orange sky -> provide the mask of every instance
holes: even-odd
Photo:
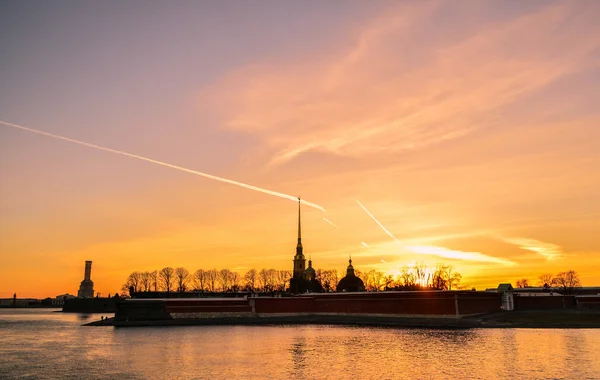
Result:
[[[164,5],[109,5],[101,9],[63,3],[63,13],[14,5],[0,7],[0,47],[8,59],[0,68],[0,120],[132,153],[303,198],[323,206],[328,212],[303,207],[303,243],[316,268],[345,270],[349,253],[357,269],[390,272],[420,260],[433,268],[439,261],[453,265],[463,276],[463,284],[481,289],[525,277],[535,282],[539,273],[578,270],[584,285],[600,285],[600,109],[597,102],[600,83],[600,5],[594,1],[562,2],[352,2],[343,7],[334,4],[266,2],[257,9],[200,4],[177,8]],[[190,270],[226,268],[243,272],[250,268],[291,269],[296,241],[296,204],[291,201],[140,161],[0,125],[0,296],[41,297],[77,292],[86,260],[92,260],[95,290],[104,294],[118,291],[130,272],[182,266]],[[356,201],[360,201],[398,241],[381,229]]]

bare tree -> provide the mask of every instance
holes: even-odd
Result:
[[[251,269],[244,275],[245,287],[251,290],[252,291],[254,291],[256,287],[257,273],[256,269]]]
[[[156,270],[151,272],[149,274],[152,289],[156,293],[159,289],[158,281],[159,283],[158,275],[158,271]]]
[[[557,274],[553,281],[553,284],[561,288],[565,294],[572,294],[574,287],[581,287],[581,282],[579,276],[577,272],[573,270],[570,270],[565,272],[561,272]]]
[[[378,291],[380,291],[382,286],[384,285],[384,277],[385,277],[383,273],[379,271],[377,271],[373,273],[372,278],[372,286],[373,290]]]
[[[218,280],[221,286],[222,291],[224,292],[228,290],[231,271],[228,269],[223,269],[219,271],[219,273]]]
[[[206,290],[207,284],[207,276],[206,272],[202,269],[198,269],[194,274],[194,284],[196,289],[202,291]]]
[[[529,287],[529,283],[528,279],[524,278],[523,279],[517,280],[516,283],[517,288],[524,288]]]
[[[411,287],[415,286],[416,282],[416,278],[414,272],[413,267],[411,267],[405,266],[401,268],[401,272],[399,276],[399,279],[404,287]]]
[[[424,263],[420,262],[413,267],[413,271],[415,278],[416,283],[420,285],[421,286],[425,286],[427,282],[427,267]]]
[[[448,265],[445,272],[446,276],[445,281],[446,279],[447,289],[451,291],[453,287],[458,287],[462,279],[462,275],[460,273],[456,272],[453,266],[452,265]]]
[[[127,279],[125,284],[122,287],[122,291],[127,293],[131,296],[132,296],[132,292],[136,292],[140,291],[141,285],[141,277],[142,277],[140,272],[135,271],[130,274]]]
[[[287,284],[291,276],[291,271],[287,270],[279,270],[278,272],[277,270],[276,281],[276,290],[279,291],[285,291],[287,287]]]
[[[390,289],[394,287],[394,276],[392,275],[386,275],[384,279],[384,289]]]
[[[335,269],[334,269],[330,271],[330,285],[331,291],[335,291],[334,292],[337,290],[337,286],[342,276],[340,276],[340,273]]]
[[[140,283],[140,287],[142,291],[146,292],[150,291],[152,284],[150,273],[146,271],[146,272],[141,273]]]
[[[269,284],[269,271],[263,268],[258,274],[258,278],[259,286],[262,290],[264,292],[266,292],[268,288]]]
[[[234,271],[230,272],[230,276],[229,281],[230,287],[232,291],[236,292],[238,291],[240,286],[239,287],[241,277],[240,276],[237,272],[232,272]]]
[[[537,285],[541,287],[548,287],[552,285],[554,277],[553,274],[549,273],[544,273],[539,276],[538,277],[538,281]]]
[[[431,288],[439,290],[447,290],[448,288],[446,271],[447,267],[443,265],[438,263],[434,272],[432,276],[431,283]]]
[[[171,291],[173,284],[173,276],[174,272],[173,268],[169,267],[164,267],[166,268],[161,269],[158,275],[159,279],[163,286],[163,289],[167,292],[171,292]]]
[[[332,291],[332,275],[331,271],[327,270],[318,270],[316,273],[316,277],[317,279],[321,284],[325,292],[329,292]]]
[[[277,270],[276,270],[272,268],[268,270],[268,286],[269,290],[267,291],[272,291],[276,290],[277,286]]]
[[[371,278],[373,274],[373,270],[368,271],[370,272],[363,272],[356,270],[354,270],[354,275],[362,280],[365,285],[365,290],[367,290],[368,291],[372,289],[370,287],[371,283]]]
[[[218,273],[217,269],[212,269],[206,272],[207,278],[207,284],[210,291],[211,292],[215,292],[216,288],[217,281],[219,273]]]
[[[180,267],[175,269],[175,275],[177,283],[177,288],[178,292],[185,292],[190,279],[188,270],[182,267]]]

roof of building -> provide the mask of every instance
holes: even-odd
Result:
[[[497,290],[501,292],[512,291],[513,289],[512,285],[509,283],[502,283],[501,285],[500,283],[497,289]]]

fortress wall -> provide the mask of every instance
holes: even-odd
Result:
[[[255,306],[255,312],[260,314],[273,313],[310,313],[315,312],[314,297],[301,297],[279,298],[258,297],[253,299]]]
[[[199,305],[189,306],[168,305],[166,309],[168,313],[225,313],[252,312],[252,309],[250,305],[210,305],[203,304]]]
[[[500,311],[501,295],[497,293],[486,294],[482,293],[454,291],[421,291],[415,292],[341,293],[309,294],[293,297],[254,297],[247,299],[203,299],[129,300],[120,303],[116,318],[123,320],[147,320],[179,318],[196,318],[208,316],[255,315],[277,315],[344,314],[421,316],[450,316],[474,314]],[[542,297],[546,299],[551,298],[562,299],[562,297]],[[457,304],[459,313],[456,309]]]
[[[455,315],[455,307],[453,295],[437,294],[422,294],[418,295],[413,293],[400,294],[382,293],[372,293],[332,296],[315,297],[315,312],[320,313],[380,314],[423,315]]]
[[[252,309],[247,299],[237,299],[225,300],[221,299],[185,300],[166,300],[165,303],[167,312],[172,313],[227,313],[252,312]]]
[[[474,293],[470,294],[466,293],[467,294],[459,294],[457,299],[458,305],[459,315],[464,315],[488,313],[501,311],[501,293]]]
[[[172,318],[166,310],[166,306],[164,301],[152,300],[153,301],[139,302],[126,302],[128,301],[119,302],[117,306],[117,310],[115,314],[115,321],[138,321],[161,320],[167,320]]]
[[[576,307],[575,296],[524,296],[514,295],[514,310],[545,310],[568,309],[572,309]]]

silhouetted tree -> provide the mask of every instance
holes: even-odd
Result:
[[[252,291],[255,291],[257,278],[257,273],[256,269],[251,269],[244,275],[245,287],[246,288]]]
[[[175,275],[177,283],[177,288],[178,292],[185,292],[187,289],[187,285],[189,282],[189,274],[188,270],[182,267],[179,267],[175,269]]]
[[[147,272],[142,272],[140,278],[140,290],[146,292],[150,291],[151,286],[151,282],[150,273],[146,271]]]
[[[194,274],[194,284],[196,289],[202,291],[206,290],[207,286],[207,272],[202,269],[198,269]]]
[[[288,286],[287,285],[288,282],[291,277],[291,271],[283,270],[278,270],[280,271],[276,271],[276,285],[275,290],[280,291],[285,291]]]
[[[239,273],[231,271],[230,274],[229,285],[231,290],[235,292],[237,292],[238,291],[240,287],[240,283],[241,277],[239,274]]]
[[[263,270],[262,268],[258,274],[259,289],[260,287],[264,293],[265,292],[266,292],[269,286],[269,271],[263,268]]]
[[[163,288],[167,293],[171,292],[173,284],[174,279],[173,277],[174,273],[174,269],[170,267],[166,267],[162,269],[161,269],[158,275],[159,278],[163,286]]]
[[[207,278],[207,284],[210,291],[211,292],[215,292],[219,273],[216,269],[210,269],[212,270],[208,270],[206,274]]]
[[[458,287],[462,279],[462,275],[460,273],[456,272],[453,266],[451,265],[447,265],[449,266],[446,266],[445,274],[445,278],[448,290],[452,290],[453,287],[456,288]]]
[[[574,287],[581,287],[581,283],[577,272],[573,270],[568,271],[564,272],[559,272],[553,280],[553,284],[561,288],[565,294],[572,294]]]
[[[549,273],[543,273],[545,274],[541,274],[538,278],[538,282],[537,285],[541,287],[547,287],[551,286],[554,278],[553,274]]]
[[[230,277],[231,277],[231,271],[228,269],[223,269],[219,271],[218,281],[219,281],[221,288],[221,290],[224,292],[228,290]]]
[[[430,286],[434,289],[441,290],[448,290],[447,276],[446,271],[447,270],[446,266],[437,263],[436,269],[433,274],[432,277]]]
[[[529,283],[528,279],[524,278],[523,279],[517,280],[516,283],[517,288],[524,288],[529,287]]]
[[[414,287],[416,284],[416,278],[412,267],[405,266],[401,268],[401,272],[399,276],[400,277],[399,279],[403,287]]]
[[[159,283],[158,272],[159,271],[155,270],[149,273],[149,274],[152,290],[156,292],[159,291]]]
[[[122,291],[127,292],[131,296],[132,290],[133,292],[137,292],[140,290],[141,276],[140,272],[135,271],[137,272],[132,272],[128,277],[125,283],[122,287]]]

